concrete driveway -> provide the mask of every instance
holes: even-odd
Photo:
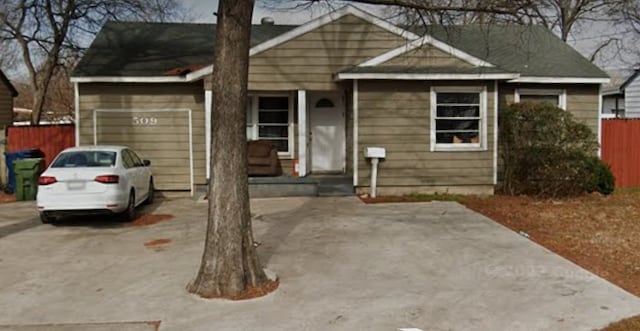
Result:
[[[426,330],[592,330],[640,312],[639,299],[507,229],[453,202],[365,205],[355,198],[293,198],[253,200],[253,212],[259,215],[253,223],[262,263],[279,275],[282,284],[275,293],[263,298],[241,302],[205,300],[189,295],[184,288],[198,269],[204,237],[206,204],[185,199],[166,201],[150,207],[149,212],[175,215],[174,219],[143,227],[128,227],[106,221],[78,221],[60,226],[39,225],[33,203],[19,203],[0,206],[0,323],[0,330],[71,330],[74,323],[98,323],[78,326],[73,330],[154,330],[154,324],[137,323],[109,324],[128,322],[161,321],[160,330],[397,330],[401,328],[415,328]],[[163,238],[167,244],[146,248],[144,243]],[[26,324],[42,326],[19,327]]]

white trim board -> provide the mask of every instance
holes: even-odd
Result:
[[[556,106],[562,109],[567,110],[567,94],[566,89],[548,89],[526,88],[516,88],[514,91],[514,102],[519,104],[521,95],[528,95],[551,96],[558,96],[558,103]]]
[[[598,149],[597,154],[600,159],[602,156],[602,123],[603,115],[602,111],[603,103],[602,86],[599,87],[598,109],[598,114],[597,133]]]
[[[487,86],[432,86],[430,89],[430,151],[433,152],[482,151],[488,151],[487,132],[488,111]],[[480,141],[477,143],[455,144],[451,143],[445,144],[436,142],[436,131],[437,93],[479,93],[479,137]]]
[[[372,66],[377,66],[401,55],[407,53],[425,45],[430,45],[442,51],[477,67],[494,67],[496,66],[481,59],[471,55],[450,45],[440,41],[428,35],[424,35],[424,36],[405,45],[398,47],[383,54],[370,59],[358,65],[359,67]]]
[[[250,57],[256,55],[293,39],[339,19],[348,15],[353,15],[377,26],[383,29],[409,40],[414,40],[419,38],[419,36],[411,32],[401,28],[371,14],[363,10],[353,6],[347,5],[317,18],[274,38],[264,42],[251,48],[249,54]],[[189,81],[196,80],[202,77],[213,73],[213,64],[188,74],[185,78]]]
[[[96,76],[92,77],[71,77],[69,82],[76,83],[143,83],[163,83],[186,82],[190,81],[184,76],[141,76],[143,77],[125,76],[122,77],[118,76]]]
[[[79,87],[78,83],[73,83],[74,91],[74,110],[75,128],[74,132],[75,138],[75,146],[80,146],[80,106],[79,91]]]
[[[212,96],[213,98],[212,90],[205,90],[204,97],[205,95],[205,150],[206,172],[206,178],[209,180],[211,177],[211,147],[212,139],[211,135],[212,121]]]
[[[517,78],[518,74],[507,74],[503,73],[489,74],[440,74],[418,73],[339,73],[336,80],[361,79],[396,80],[507,80]]]
[[[93,114],[93,144],[97,146],[97,116],[98,112],[126,113],[139,112],[143,113],[162,112],[187,112],[189,124],[188,127],[188,132],[189,156],[190,178],[190,195],[194,196],[194,162],[193,139],[193,124],[192,109],[183,108],[169,109],[141,109],[134,108],[130,109],[94,109]]]
[[[298,173],[299,177],[303,177],[307,175],[307,129],[307,95],[306,90],[298,90],[297,92],[298,108],[297,106],[298,120]]]
[[[353,175],[353,186],[356,187],[358,186],[358,161],[359,153],[358,138],[359,130],[358,132],[359,100],[359,88],[358,81],[356,78],[353,82],[353,99],[352,103],[353,111],[353,152],[353,170],[352,168]]]
[[[594,78],[572,77],[543,77],[523,76],[519,76],[519,77],[509,81],[511,83],[565,83],[588,84],[606,84],[610,82],[610,78]]]

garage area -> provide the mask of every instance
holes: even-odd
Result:
[[[190,109],[169,109],[147,110],[119,109],[95,109],[93,113],[93,122],[94,144],[107,145],[124,145],[128,146],[138,153],[142,158],[150,160],[156,189],[161,190],[193,190],[193,154],[192,131],[192,115]]]

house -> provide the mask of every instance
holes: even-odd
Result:
[[[572,113],[597,133],[599,129],[600,84],[610,81],[607,75],[544,28],[535,26],[492,26],[426,27],[410,30],[390,23],[355,7],[347,6],[298,26],[265,23],[253,26],[250,55],[247,133],[249,139],[266,139],[276,144],[285,175],[343,174],[352,177],[355,192],[369,192],[371,167],[362,150],[370,146],[386,148],[386,158],[378,165],[378,194],[403,194],[417,192],[492,193],[497,180],[498,164],[497,142],[498,136],[497,115],[507,104],[527,100],[551,102]],[[209,176],[212,56],[214,45],[214,26],[205,24],[145,23],[109,23],[105,25],[71,76],[75,91],[76,141],[80,144],[128,144],[153,161],[157,188],[164,190],[192,190],[197,185],[205,185]]]
[[[13,109],[14,99],[18,94],[16,89],[2,71],[0,69],[0,184],[3,184],[7,182],[6,173],[6,169],[4,153],[6,145],[5,133],[5,129],[7,126],[12,124],[13,118]]]
[[[602,95],[603,117],[640,118],[640,79],[638,78],[640,75],[640,69],[634,70],[619,84],[603,89]]]
[[[16,89],[2,71],[0,69],[0,130],[4,130],[5,127],[12,124],[13,118],[13,111],[14,99],[18,94]]]

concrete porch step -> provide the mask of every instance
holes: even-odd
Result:
[[[350,196],[354,194],[351,176],[337,175],[339,176],[311,176],[304,177],[290,177],[286,176],[274,177],[249,177],[249,190],[251,198],[270,197],[316,196]]]

